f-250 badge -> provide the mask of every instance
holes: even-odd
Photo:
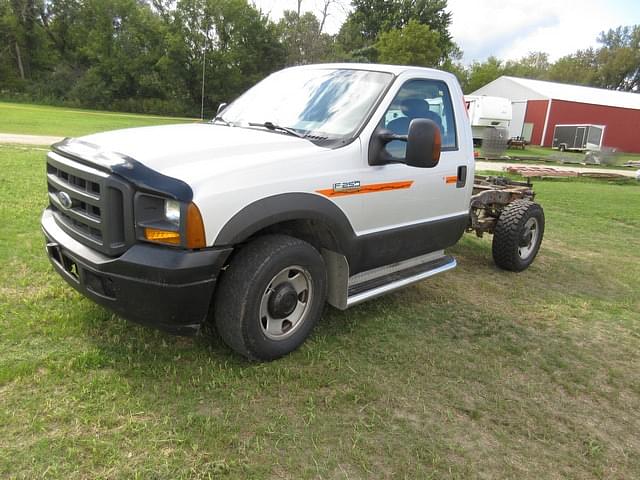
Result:
[[[333,188],[333,192],[350,192],[359,191],[361,186],[361,182],[357,180],[352,180],[354,181],[340,182],[334,183]]]

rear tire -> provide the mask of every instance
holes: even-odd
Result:
[[[293,237],[282,235],[265,235],[254,240],[239,250],[221,276],[214,301],[214,317],[217,330],[225,343],[239,354],[254,360],[273,360],[289,353],[298,348],[310,334],[322,313],[327,293],[327,279],[323,258],[316,249],[306,242]]]
[[[533,261],[538,253],[544,232],[545,221],[543,209],[540,205],[528,200],[521,199],[510,203],[501,213],[495,228],[492,246],[492,252],[495,264],[502,269],[519,272],[525,270]]]

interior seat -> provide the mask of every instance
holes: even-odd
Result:
[[[409,125],[411,121],[416,118],[424,118],[434,121],[442,133],[443,129],[441,117],[436,113],[430,110],[428,103],[424,99],[418,98],[408,98],[401,101],[400,106],[400,110],[406,116],[397,118],[388,123],[386,128],[397,134],[404,135],[408,134]]]

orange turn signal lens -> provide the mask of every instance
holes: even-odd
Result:
[[[194,203],[190,203],[187,208],[186,229],[186,246],[191,249],[204,248],[206,247],[205,229],[199,209]]]
[[[144,231],[145,239],[155,242],[179,245],[181,241],[180,233],[175,231],[162,230],[158,229],[150,228],[145,228]]]
[[[439,161],[441,153],[442,140],[441,133],[439,128],[435,128],[435,134],[433,150],[432,158],[435,163]]]

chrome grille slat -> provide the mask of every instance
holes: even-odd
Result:
[[[84,202],[99,206],[100,196],[95,194],[90,193],[76,188],[69,184],[61,180],[53,174],[49,173],[47,175],[48,182],[53,186],[59,191],[66,191],[67,193],[71,193],[75,196],[82,199]]]
[[[83,243],[88,244],[94,248],[101,249],[103,243],[101,240],[101,236],[96,235],[89,226],[83,224],[79,225],[75,223],[74,219],[65,213],[54,208],[54,212],[56,213],[56,220],[62,225],[73,230],[76,235],[82,237]]]
[[[98,197],[100,194],[100,184],[91,179],[87,175],[81,174],[80,175],[76,172],[73,174],[68,172],[66,168],[62,169],[58,168],[51,164],[49,164],[47,170],[48,175],[60,184],[77,192],[84,192],[91,196]]]
[[[82,213],[75,208],[68,208],[63,207],[56,196],[55,194],[49,193],[50,200],[56,207],[59,211],[63,211],[64,213],[81,222],[90,224],[95,228],[99,228],[102,222],[100,218],[93,217]]]

